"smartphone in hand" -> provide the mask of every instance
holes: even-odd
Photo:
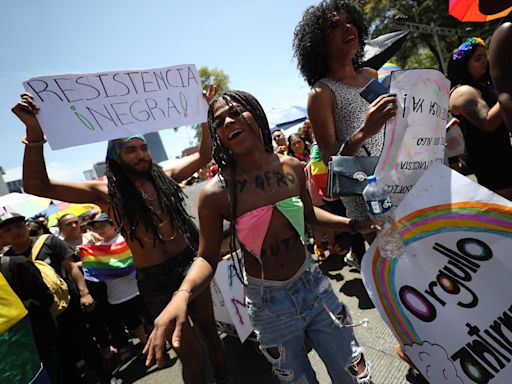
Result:
[[[372,80],[372,81],[368,83],[360,93],[360,96],[370,103],[374,101],[380,96],[384,94],[388,94],[389,93],[389,89],[387,88],[378,81],[376,80]]]

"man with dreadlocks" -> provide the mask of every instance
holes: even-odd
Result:
[[[177,183],[189,177],[212,158],[207,125],[203,123],[203,133],[199,153],[189,156],[171,168],[164,170],[153,163],[144,136],[138,135],[109,141],[106,161],[108,182],[92,181],[72,183],[48,179],[43,153],[44,136],[35,115],[39,109],[30,94],[23,92],[21,101],[12,110],[26,126],[27,136],[23,141],[26,145],[23,168],[24,190],[33,194],[70,202],[90,202],[98,205],[109,214],[128,244],[133,254],[139,288],[151,316],[155,319],[174,295],[188,297],[188,292],[178,289],[195,256],[198,245],[198,231],[183,206],[184,194]],[[204,291],[202,295],[197,295],[190,304],[190,314],[195,328],[204,340],[215,376],[220,382],[226,377],[223,346],[216,331],[211,297],[209,291]],[[204,383],[206,379],[204,370],[201,345],[188,322],[184,327],[183,337],[187,346],[177,351],[183,367],[183,378],[186,383]],[[206,93],[207,100],[215,95],[217,89],[211,85]]]
[[[145,349],[148,353],[148,359],[162,360],[162,342],[174,327],[172,341],[174,348],[186,347],[183,331],[186,324],[189,298],[199,296],[207,288],[216,268],[222,238],[223,220],[231,222],[231,248],[237,275],[245,283],[249,314],[260,343],[260,348],[273,367],[274,374],[284,383],[317,383],[316,375],[309,361],[304,343],[308,341],[318,353],[325,364],[333,383],[370,383],[369,365],[356,341],[352,328],[359,323],[352,324],[347,307],[337,299],[327,278],[308,257],[302,240],[305,222],[310,225],[333,230],[371,232],[370,220],[358,221],[334,215],[313,207],[306,186],[303,166],[298,159],[273,153],[272,140],[267,119],[260,104],[253,96],[245,92],[230,90],[213,99],[209,106],[208,121],[213,148],[213,156],[221,172],[203,188],[199,199],[200,243],[198,255],[178,291],[185,294],[176,295],[157,319]],[[235,253],[239,244],[242,250],[243,264]]]

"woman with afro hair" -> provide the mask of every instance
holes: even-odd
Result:
[[[327,164],[331,156],[338,154],[348,156],[379,156],[382,150],[384,134],[382,128],[387,121],[394,117],[396,109],[396,95],[383,95],[370,104],[358,94],[371,81],[377,79],[377,73],[374,69],[362,67],[362,58],[368,30],[361,12],[354,6],[346,1],[334,0],[324,0],[319,5],[308,7],[295,30],[293,43],[294,53],[298,61],[298,67],[306,82],[312,87],[308,101],[308,113],[321,154],[322,160]],[[341,197],[348,218],[361,219],[367,217],[367,208],[361,196]],[[352,253],[346,256],[345,260],[349,265],[358,266],[365,251],[363,242],[360,238],[356,247],[353,243]],[[332,207],[338,214],[343,215],[343,208]],[[373,239],[373,234],[365,238],[370,243]]]

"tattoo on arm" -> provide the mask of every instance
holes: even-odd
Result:
[[[478,100],[473,99],[469,99],[464,102],[463,107],[463,111],[468,120],[479,128],[481,129],[484,125],[483,122],[485,119],[487,113],[483,110],[482,105]]]

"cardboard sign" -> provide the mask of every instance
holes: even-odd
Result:
[[[398,103],[397,116],[386,124],[384,147],[375,171],[378,181],[385,186],[392,197],[394,203],[398,204],[412,188],[419,179],[433,163],[444,163],[444,153],[450,82],[441,72],[433,69],[412,69],[392,72],[390,92],[396,94]]]
[[[362,270],[364,283],[379,312],[402,345],[407,355],[430,383],[443,384],[488,383],[509,383],[512,376],[512,308],[510,276],[512,272],[512,202],[482,187],[443,165],[435,164],[428,170],[398,207],[396,212],[399,231],[406,246],[405,254],[400,258],[391,260],[381,257],[374,243],[363,258]]]
[[[214,279],[215,285],[212,284],[212,298],[214,302],[214,307],[215,317],[217,321],[234,324],[241,342],[243,343],[252,332],[253,328],[252,323],[248,315],[244,288],[236,274],[231,257],[226,257],[218,263]],[[240,258],[243,264],[243,259],[239,252],[235,256]],[[229,322],[226,316],[226,308],[229,315]]]
[[[41,108],[37,116],[52,149],[58,149],[133,135],[137,133],[147,133],[169,128],[198,123],[206,121],[207,105],[203,97],[200,78],[194,65],[180,65],[172,67],[141,70],[127,70],[86,74],[73,74],[35,77],[23,82],[24,89],[33,95],[36,102]]]

